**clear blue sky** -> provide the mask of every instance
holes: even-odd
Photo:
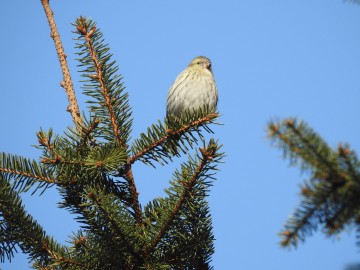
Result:
[[[280,248],[277,234],[288,217],[299,203],[298,186],[306,177],[284,160],[280,151],[272,147],[266,137],[266,124],[271,119],[295,116],[306,121],[335,148],[339,142],[348,142],[360,154],[359,104],[360,96],[360,6],[339,0],[317,0],[295,1],[282,0],[166,1],[99,1],[88,0],[66,1],[51,0],[59,31],[67,54],[81,109],[86,110],[81,91],[74,53],[73,28],[70,24],[78,15],[91,16],[102,30],[117,60],[129,93],[134,117],[133,138],[164,116],[166,95],[169,87],[177,75],[194,56],[206,55],[212,60],[220,97],[219,110],[223,115],[220,120],[225,125],[215,127],[215,135],[224,145],[227,156],[209,197],[216,240],[216,250],[213,260],[214,269],[279,270],[342,270],[346,264],[360,262],[359,250],[354,232],[344,232],[337,238],[328,239],[319,231],[297,249],[289,251]],[[40,153],[31,146],[37,143],[35,133],[41,128],[46,130],[51,127],[60,135],[71,122],[71,116],[65,111],[68,99],[60,86],[61,72],[45,16],[40,1],[27,1],[13,0],[3,2],[0,12],[1,37],[0,48],[1,70],[0,110],[1,120],[0,151],[36,158]],[[57,207],[58,196],[54,188],[41,196],[23,196],[26,207],[50,235],[65,243],[67,236],[79,228],[71,215]],[[178,160],[168,168],[151,168],[137,164],[134,172],[143,205],[153,197],[162,195],[173,170],[178,164]],[[12,264],[5,263],[1,269],[28,269],[26,255],[16,255]]]

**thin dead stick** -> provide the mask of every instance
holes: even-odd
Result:
[[[48,20],[51,31],[51,37],[53,38],[58,56],[63,75],[63,80],[60,84],[65,90],[68,97],[69,105],[67,109],[71,114],[74,122],[78,130],[81,131],[81,127],[83,123],[83,121],[80,115],[79,107],[77,101],[72,81],[69,69],[67,63],[66,56],[61,42],[59,33],[58,33],[52,11],[49,4],[49,0],[41,0],[46,16]]]

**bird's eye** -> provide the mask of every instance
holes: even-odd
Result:
[[[195,64],[200,65],[202,63],[199,61]]]

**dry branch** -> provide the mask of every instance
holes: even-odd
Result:
[[[83,121],[80,115],[79,107],[77,101],[72,81],[69,69],[67,64],[66,55],[63,48],[60,38],[60,36],[57,30],[53,14],[49,4],[49,0],[41,0],[51,31],[51,37],[53,38],[60,63],[61,68],[63,75],[63,81],[59,84],[64,88],[66,92],[68,97],[69,105],[67,109],[72,115],[73,121],[79,131],[81,131],[81,127],[83,123]]]

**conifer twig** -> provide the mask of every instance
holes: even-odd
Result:
[[[49,4],[49,0],[41,0],[51,31],[51,36],[54,41],[63,76],[63,79],[60,84],[65,90],[67,94],[69,103],[68,109],[67,109],[70,113],[73,119],[73,121],[79,131],[81,131],[81,127],[83,123],[83,121],[80,115],[79,107],[77,101],[72,81],[71,77],[66,58],[66,55],[63,48],[53,15],[53,11],[51,9]]]
[[[84,36],[86,42],[87,48],[90,54],[91,59],[94,65],[96,74],[93,74],[91,77],[99,82],[101,90],[101,93],[104,99],[104,105],[107,109],[108,114],[111,122],[112,131],[115,137],[117,144],[121,147],[127,147],[126,143],[121,139],[120,129],[116,119],[115,111],[112,102],[111,97],[109,94],[109,90],[104,79],[104,74],[102,68],[103,64],[99,58],[94,44],[92,38],[96,31],[96,27],[94,26],[90,28],[86,24],[85,18],[80,17],[81,24],[77,26],[77,30]],[[131,194],[132,202],[132,207],[134,211],[137,223],[142,225],[143,221],[141,207],[138,198],[138,194],[136,186],[131,168],[131,163],[127,162],[125,166],[124,177],[129,185],[129,190]]]
[[[338,175],[337,171],[329,161],[321,155],[318,150],[317,150],[315,145],[311,144],[311,143],[307,137],[303,135],[303,133],[295,126],[294,121],[293,119],[288,119],[286,122],[287,127],[288,127],[299,140],[303,145],[302,147],[308,149],[316,159],[317,161],[322,163],[327,169],[330,172],[335,175]],[[287,143],[286,139],[282,140]],[[291,148],[291,143],[288,143]]]
[[[201,151],[202,156],[201,160],[199,164],[196,168],[190,180],[181,182],[184,188],[183,192],[174,206],[170,215],[150,245],[146,248],[145,256],[150,256],[151,253],[156,246],[163,237],[169,228],[174,219],[178,213],[183,204],[196,183],[199,176],[203,169],[209,161],[213,160],[214,156],[214,153],[213,149],[207,150],[203,148],[200,148],[200,153]]]
[[[12,175],[20,175],[26,177],[33,178],[37,180],[41,180],[49,184],[54,184],[58,183],[58,181],[54,179],[51,179],[49,178],[36,175],[25,172],[14,170],[4,168],[0,168],[0,173],[4,173]]]
[[[92,195],[90,197],[93,201],[99,208],[104,214],[108,220],[112,225],[112,227],[120,237],[126,248],[133,257],[137,262],[141,261],[141,257],[139,255],[135,250],[134,247],[127,238],[125,233],[119,227],[116,220],[114,218],[111,214],[109,214],[107,210],[102,206],[101,202],[98,197],[94,194],[90,194]]]
[[[49,256],[51,261],[55,263],[57,263],[69,265],[80,266],[85,267],[85,265],[77,261],[72,260],[56,254],[56,252],[52,251],[50,248],[48,243],[44,243],[42,244],[42,248]],[[46,269],[50,269],[52,268],[48,268]]]
[[[177,137],[191,129],[191,128],[199,126],[205,123],[209,122],[215,118],[218,117],[218,113],[211,113],[199,119],[193,121],[187,125],[185,125],[180,128],[176,130],[172,130],[170,129],[166,130],[167,135],[152,143],[150,146],[143,150],[130,157],[129,156],[128,162],[129,164],[133,164],[138,159],[162,144],[166,141],[173,137]]]
[[[304,230],[304,226],[307,224],[310,224],[310,220],[314,215],[317,210],[325,203],[330,195],[330,194],[335,190],[331,189],[327,191],[327,192],[316,205],[309,210],[306,214],[306,215],[301,218],[301,220],[297,220],[295,225],[294,223],[291,228],[288,228],[279,234],[285,238],[281,241],[280,245],[284,247],[289,246],[290,243],[294,243],[295,246],[298,241],[297,240],[297,239],[301,239],[299,236],[299,232]]]
[[[154,142],[151,146],[139,152],[133,156],[128,158],[126,166],[124,175],[129,184],[129,188],[132,196],[134,211],[135,211],[136,219],[139,224],[142,224],[142,214],[140,206],[138,199],[138,194],[135,183],[131,168],[131,165],[142,156],[151,151],[172,137],[182,134],[187,131],[193,127],[198,126],[205,123],[210,121],[219,115],[216,113],[212,113],[202,118],[196,120],[187,125],[182,126],[179,130],[167,130],[167,135]]]
[[[352,185],[352,179],[357,179],[357,175],[353,166],[356,162],[356,157],[350,158],[352,153],[349,149],[340,145],[337,153],[330,148],[325,141],[303,122],[297,124],[295,119],[290,118],[280,123],[269,123],[269,136],[281,147],[286,155],[293,159],[293,162],[300,160],[301,164],[303,170],[309,170],[311,174],[310,179],[310,185],[306,184],[302,189],[302,193],[304,199],[300,208],[296,210],[294,215],[290,218],[285,226],[285,230],[281,234],[283,238],[281,245],[285,247],[291,245],[296,246],[299,241],[303,241],[306,235],[315,230],[318,224],[322,224],[327,231],[329,236],[340,230],[349,220],[352,213],[356,211],[355,202],[358,196],[354,193]]]
[[[87,44],[90,54],[92,60],[96,69],[96,77],[99,82],[100,86],[101,86],[102,94],[105,100],[105,105],[108,111],[110,118],[114,135],[119,146],[124,146],[124,142],[121,140],[119,128],[111,101],[104,79],[102,70],[102,66],[95,51],[94,45],[92,41],[91,36],[95,33],[96,29],[94,25],[88,32],[85,27],[77,26],[77,30],[83,34]]]
[[[0,205],[0,211],[2,219],[1,236],[0,261],[6,252],[11,254],[7,257],[13,256],[13,250],[17,251],[15,246],[20,247],[23,252],[29,255],[34,260],[38,259],[41,263],[41,265],[48,264],[48,261],[52,255],[61,254],[64,252],[65,248],[56,242],[52,237],[48,236],[42,228],[34,219],[30,214],[25,211],[25,208],[17,191],[13,189],[9,181],[0,173],[0,196],[1,200]]]

